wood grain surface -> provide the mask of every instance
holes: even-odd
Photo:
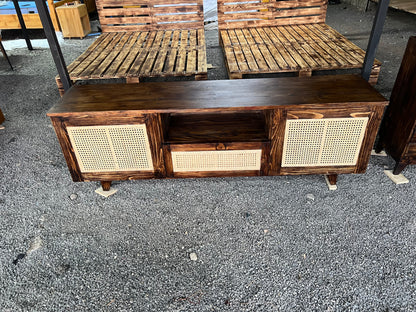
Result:
[[[338,75],[334,76],[316,76],[305,78],[276,78],[258,79],[203,81],[151,82],[145,84],[135,85],[116,84],[75,86],[48,112],[48,116],[66,116],[83,115],[87,112],[92,112],[96,115],[111,115],[115,112],[138,111],[142,113],[180,112],[185,113],[207,111],[217,111],[258,110],[273,109],[279,106],[287,106],[289,110],[292,104],[294,109],[304,109],[312,106],[315,110],[321,107],[326,109],[339,107],[343,102],[347,105],[353,105],[350,103],[364,103],[384,106],[388,101],[382,96],[361,77],[353,75]]]

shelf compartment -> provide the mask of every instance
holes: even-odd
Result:
[[[165,143],[172,144],[211,143],[230,142],[268,142],[266,130],[265,119],[263,112],[255,111],[249,112],[216,113],[192,114],[171,114],[168,121],[169,124],[165,141]]]

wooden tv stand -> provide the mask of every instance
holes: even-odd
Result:
[[[116,84],[75,86],[48,112],[55,129],[71,174],[74,181],[101,181],[103,189],[110,189],[111,181],[148,178],[167,178],[320,174],[327,175],[331,184],[335,185],[338,174],[365,172],[384,108],[388,102],[361,77],[352,75],[303,77],[208,81],[153,82],[134,85]]]

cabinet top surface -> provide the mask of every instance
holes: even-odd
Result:
[[[325,105],[387,105],[387,100],[358,75],[335,75],[333,76],[316,76],[305,78],[292,77],[288,78],[268,78],[233,80],[187,81],[165,82],[150,82],[135,84],[107,84],[75,86],[68,90],[60,101],[49,110],[48,116],[60,116],[90,112],[129,111],[140,111],[144,113],[197,112],[226,110],[230,111],[272,109],[281,106],[292,107],[296,109],[320,104]]]

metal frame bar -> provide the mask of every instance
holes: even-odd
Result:
[[[379,0],[376,15],[374,21],[373,26],[368,44],[364,61],[362,72],[362,77],[368,81],[370,77],[372,68],[375,58],[376,51],[379,43],[387,13],[389,5],[389,0]]]
[[[35,0],[41,22],[50,47],[51,53],[58,71],[64,90],[67,91],[72,85],[62,52],[60,48],[48,9],[45,0]]]
[[[1,50],[4,57],[5,57],[11,68],[12,71],[13,69],[13,67],[9,59],[7,54],[1,41],[1,35],[0,38],[0,50]]]
[[[13,0],[13,2],[16,12],[19,22],[21,27],[22,33],[26,42],[26,44],[29,50],[33,50],[33,48],[31,44],[27,30],[22,13],[20,9],[20,7],[18,3],[18,0]]]

